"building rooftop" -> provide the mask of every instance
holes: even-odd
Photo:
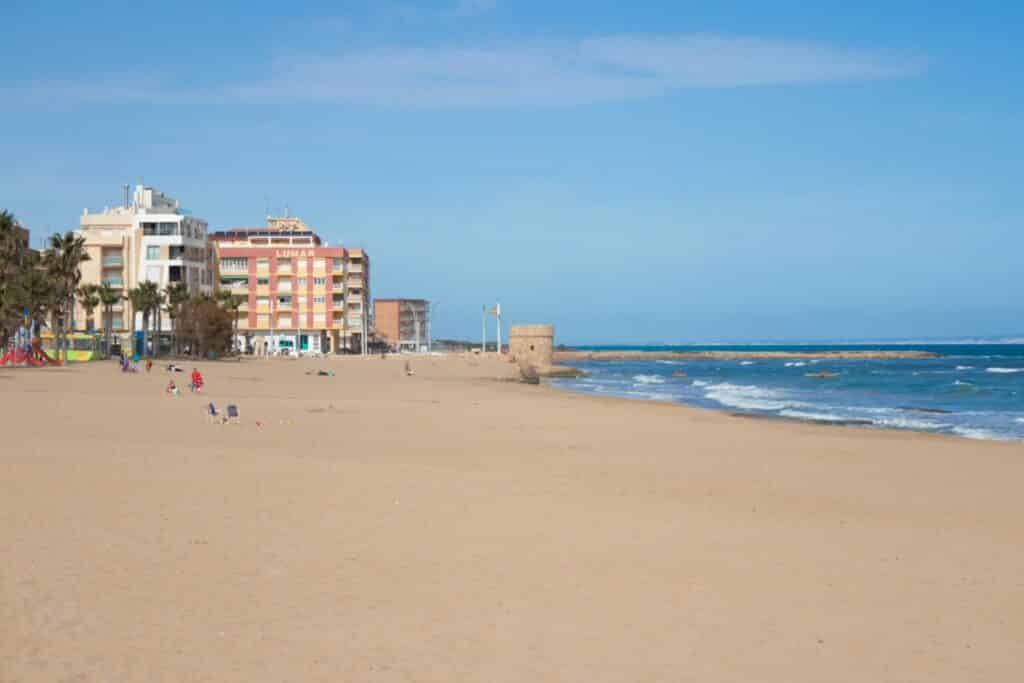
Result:
[[[209,233],[209,239],[217,241],[227,241],[257,238],[294,237],[309,237],[315,245],[322,245],[320,237],[316,234],[308,230],[296,231],[277,229],[269,229],[265,227],[235,227]]]
[[[101,211],[97,211],[90,213],[90,209],[83,209],[82,216],[90,215],[127,216],[138,214],[161,214],[190,215],[191,211],[181,208],[178,200],[157,190],[152,187],[141,185],[136,186],[130,200],[127,193],[128,187],[126,184],[125,189],[124,203],[120,206],[112,207],[106,207]]]

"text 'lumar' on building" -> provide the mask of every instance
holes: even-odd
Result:
[[[106,284],[125,295],[144,281],[153,281],[162,290],[173,284],[182,283],[190,294],[212,294],[214,287],[214,272],[213,249],[208,245],[206,221],[192,216],[177,200],[151,187],[137,185],[130,197],[125,185],[123,205],[96,212],[82,211],[78,233],[85,238],[85,248],[91,259],[82,264],[82,283]],[[141,312],[132,312],[130,302],[126,299],[113,307],[111,313],[113,333],[123,333],[132,329],[132,315],[136,316],[135,329],[142,328]],[[102,307],[94,312],[94,320],[77,305],[74,318],[76,330],[103,330]],[[170,331],[172,322],[168,316],[162,316],[162,331]]]
[[[259,355],[282,353],[325,353],[360,350],[369,332],[370,268],[369,257],[362,249],[327,245],[300,218],[287,216],[279,218],[268,217],[266,227],[232,228],[210,234],[218,260],[220,289],[230,291],[241,299],[238,324],[240,349]]]

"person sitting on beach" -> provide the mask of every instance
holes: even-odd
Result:
[[[197,368],[194,368],[191,377],[191,387],[192,391],[197,393],[201,392],[203,385],[203,379]]]
[[[166,388],[165,393],[175,396],[180,396],[180,391],[172,378]]]

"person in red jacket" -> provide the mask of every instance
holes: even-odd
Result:
[[[199,372],[198,369],[194,368],[191,377],[191,387],[193,392],[200,392],[203,386],[203,380],[202,376]]]

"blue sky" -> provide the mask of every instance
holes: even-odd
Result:
[[[162,3],[35,3],[5,2],[5,40],[0,42],[0,151],[0,206],[15,212],[36,235],[76,226],[80,209],[115,204],[122,184],[145,182],[175,196],[215,228],[262,223],[267,197],[274,213],[287,205],[333,243],[365,246],[373,256],[374,295],[426,297],[438,302],[436,336],[477,337],[481,303],[501,300],[508,322],[554,321],[560,341],[645,343],[1007,335],[1024,333],[1021,277],[1024,55],[1019,39],[1024,10],[1006,3],[852,2],[696,3],[451,1],[430,3]]]

